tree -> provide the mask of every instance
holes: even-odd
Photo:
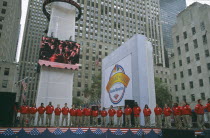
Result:
[[[83,101],[80,99],[76,97],[73,97],[73,104],[75,105],[79,105],[83,104]]]
[[[171,100],[171,96],[169,92],[168,86],[164,83],[162,81],[161,82],[159,78],[155,78],[155,84],[156,98],[156,102],[160,107],[164,107],[164,104],[168,104],[170,105],[172,101]]]

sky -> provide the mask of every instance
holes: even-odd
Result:
[[[21,28],[20,33],[18,47],[17,52],[16,59],[17,63],[19,60],[20,53],[23,37],[24,28],[26,16],[28,5],[28,1],[30,0],[22,0],[22,12],[21,21],[20,25],[21,23]],[[205,3],[210,5],[210,0],[186,0],[187,6],[193,3],[193,2],[197,2],[196,1],[201,3]]]

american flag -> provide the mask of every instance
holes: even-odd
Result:
[[[26,92],[22,92],[22,99],[25,104],[26,101]]]
[[[27,84],[24,79],[22,82],[22,85],[25,92],[27,89]]]

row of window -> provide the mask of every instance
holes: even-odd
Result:
[[[198,82],[199,80],[199,86],[201,87],[205,86],[204,85],[203,79],[199,79]],[[195,82],[191,81],[189,83],[189,88],[192,89],[194,88],[194,83]],[[185,90],[185,83],[181,83],[181,90]],[[178,85],[174,85],[175,91],[178,91]]]
[[[200,93],[200,98],[197,99],[199,99],[206,100],[205,93]],[[190,98],[192,102],[196,100],[195,98],[195,94],[191,94],[190,97]],[[187,101],[186,98],[185,94],[184,96],[183,94],[182,99],[183,101]],[[179,97],[176,97],[176,102],[179,103],[180,102]]]
[[[4,68],[4,75],[7,76],[8,76],[10,72],[10,68]],[[1,68],[0,66],[0,70],[1,72]]]
[[[2,88],[7,88],[8,86],[8,80],[3,80],[2,83]]]

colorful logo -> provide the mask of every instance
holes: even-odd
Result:
[[[125,73],[125,72],[122,66],[121,66],[117,64],[116,64],[110,75],[109,81],[106,87],[106,89],[109,94],[110,99],[113,104],[117,104],[121,101],[124,96],[125,92],[125,90],[127,87],[129,83],[130,79]]]

